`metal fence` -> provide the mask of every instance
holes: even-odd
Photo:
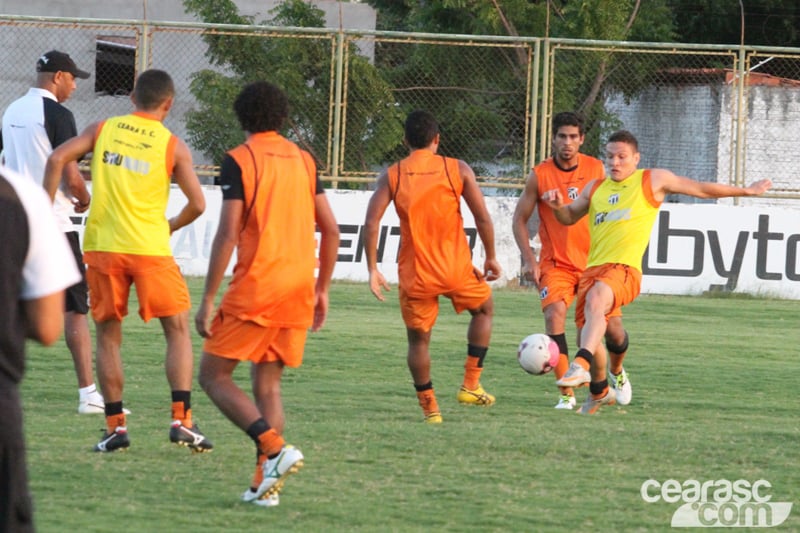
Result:
[[[497,194],[512,194],[522,186],[531,166],[549,155],[550,121],[555,111],[578,110],[588,118],[585,152],[602,157],[602,141],[613,129],[628,128],[639,137],[643,166],[663,167],[697,179],[739,184],[769,176],[775,183],[772,198],[800,198],[795,128],[800,120],[800,50],[751,47],[631,43],[388,32],[162,22],[134,20],[64,19],[0,15],[0,71],[4,86],[0,99],[2,109],[32,85],[36,58],[53,47],[70,53],[80,67],[93,73],[92,79],[78,81],[78,88],[67,104],[75,113],[79,129],[92,122],[131,111],[129,96],[136,74],[146,68],[163,68],[176,79],[176,102],[165,124],[190,144],[201,176],[211,181],[223,152],[243,139],[230,106],[242,84],[260,78],[276,82],[289,93],[293,111],[286,133],[316,156],[324,179],[334,187],[364,188],[384,167],[403,155],[402,122],[408,111],[419,108],[431,110],[442,124],[442,153],[463,159],[475,169],[483,186]]]

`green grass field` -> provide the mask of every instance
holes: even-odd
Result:
[[[454,398],[461,381],[468,314],[456,316],[445,300],[433,337],[433,380],[445,422],[439,426],[424,425],[405,362],[406,340],[394,291],[383,304],[373,298],[365,284],[340,284],[332,288],[330,316],[324,331],[310,336],[303,366],[285,373],[283,391],[287,416],[286,439],[304,451],[307,465],[285,484],[279,508],[262,508],[238,502],[252,475],[254,448],[248,437],[226,420],[196,385],[193,398],[195,419],[217,447],[212,454],[196,455],[168,443],[170,393],[163,373],[164,343],[157,320],[143,325],[134,306],[124,325],[123,356],[126,367],[125,405],[133,411],[127,421],[132,443],[128,453],[96,454],[91,451],[105,424],[101,415],[78,415],[74,371],[63,341],[48,350],[29,343],[27,375],[23,385],[29,468],[37,528],[43,532],[90,531],[340,531],[665,531],[679,503],[644,503],[639,491],[645,480],[768,480],[773,502],[800,502],[800,404],[796,390],[800,369],[800,303],[791,301],[731,298],[643,296],[623,311],[632,343],[626,365],[635,391],[631,405],[606,407],[594,418],[553,410],[558,394],[551,375],[530,377],[516,363],[516,345],[526,334],[543,331],[543,321],[534,292],[508,289],[495,291],[495,330],[481,383],[498,399],[490,408],[460,406]],[[800,506],[795,505],[783,529],[800,531]],[[202,282],[193,278],[189,283],[196,303]],[[245,387],[249,380],[246,366],[237,375]],[[567,331],[574,354],[574,329]],[[200,338],[195,336],[196,358],[200,352]]]

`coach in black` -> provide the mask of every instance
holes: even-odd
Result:
[[[68,54],[54,50],[41,54],[36,63],[36,85],[9,106],[3,115],[1,145],[5,165],[42,186],[46,161],[53,149],[78,134],[73,113],[60,103],[68,99],[76,88],[76,78],[87,79],[90,73],[80,70]],[[64,318],[65,338],[72,357],[78,381],[79,393],[78,413],[104,413],[104,402],[95,385],[92,361],[92,345],[87,316],[88,308],[87,296],[88,290],[84,279],[67,291]],[[90,196],[77,164],[73,163],[65,171],[64,187],[55,196],[54,209],[59,225],[68,238],[79,269],[83,273],[84,267],[78,234],[69,217],[75,212],[83,212],[89,208]]]

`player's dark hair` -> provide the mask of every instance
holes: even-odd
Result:
[[[439,132],[439,126],[433,115],[423,110],[416,110],[409,113],[405,122],[405,139],[408,145],[412,149],[420,149],[429,146]]]
[[[552,122],[552,131],[554,136],[557,133],[560,127],[567,126],[573,126],[579,128],[579,134],[583,136],[585,134],[584,121],[583,117],[577,113],[573,112],[560,112],[553,117]]]
[[[233,107],[239,122],[243,130],[252,133],[280,130],[288,117],[289,111],[289,103],[286,94],[277,86],[265,81],[256,81],[245,86],[234,101]]]
[[[638,145],[638,141],[634,135],[630,132],[626,130],[620,130],[615,132],[608,138],[607,143],[618,142],[629,144],[633,149],[635,153],[639,153]]]
[[[138,107],[144,110],[153,110],[175,94],[175,90],[173,81],[169,74],[162,70],[154,69],[150,69],[141,73],[137,79],[133,91],[133,97],[135,102]]]

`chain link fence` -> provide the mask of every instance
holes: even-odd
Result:
[[[0,15],[0,67],[4,84],[0,104],[3,109],[35,83],[35,61],[44,52],[54,48],[70,53],[80,68],[93,72],[90,80],[80,80],[67,105],[74,113],[79,127],[132,110],[129,97],[136,74],[147,68],[161,68],[174,76],[177,92],[174,107],[164,123],[191,146],[200,177],[212,183],[223,152],[244,139],[231,108],[234,97],[246,82],[266,78],[287,90],[293,108],[285,133],[317,157],[323,179],[336,188],[367,188],[381,170],[407,152],[402,143],[404,117],[413,109],[428,109],[438,117],[442,130],[441,152],[470,163],[488,193],[513,195],[521,188],[532,165],[550,155],[550,118],[559,111],[576,110],[586,115],[588,129],[584,152],[601,157],[604,138],[613,130],[627,128],[639,137],[643,166],[661,167],[702,180],[741,184],[768,177],[775,183],[771,199],[800,198],[794,128],[800,119],[800,52],[789,49],[604,42],[549,39],[443,35],[166,22],[65,19]]]

